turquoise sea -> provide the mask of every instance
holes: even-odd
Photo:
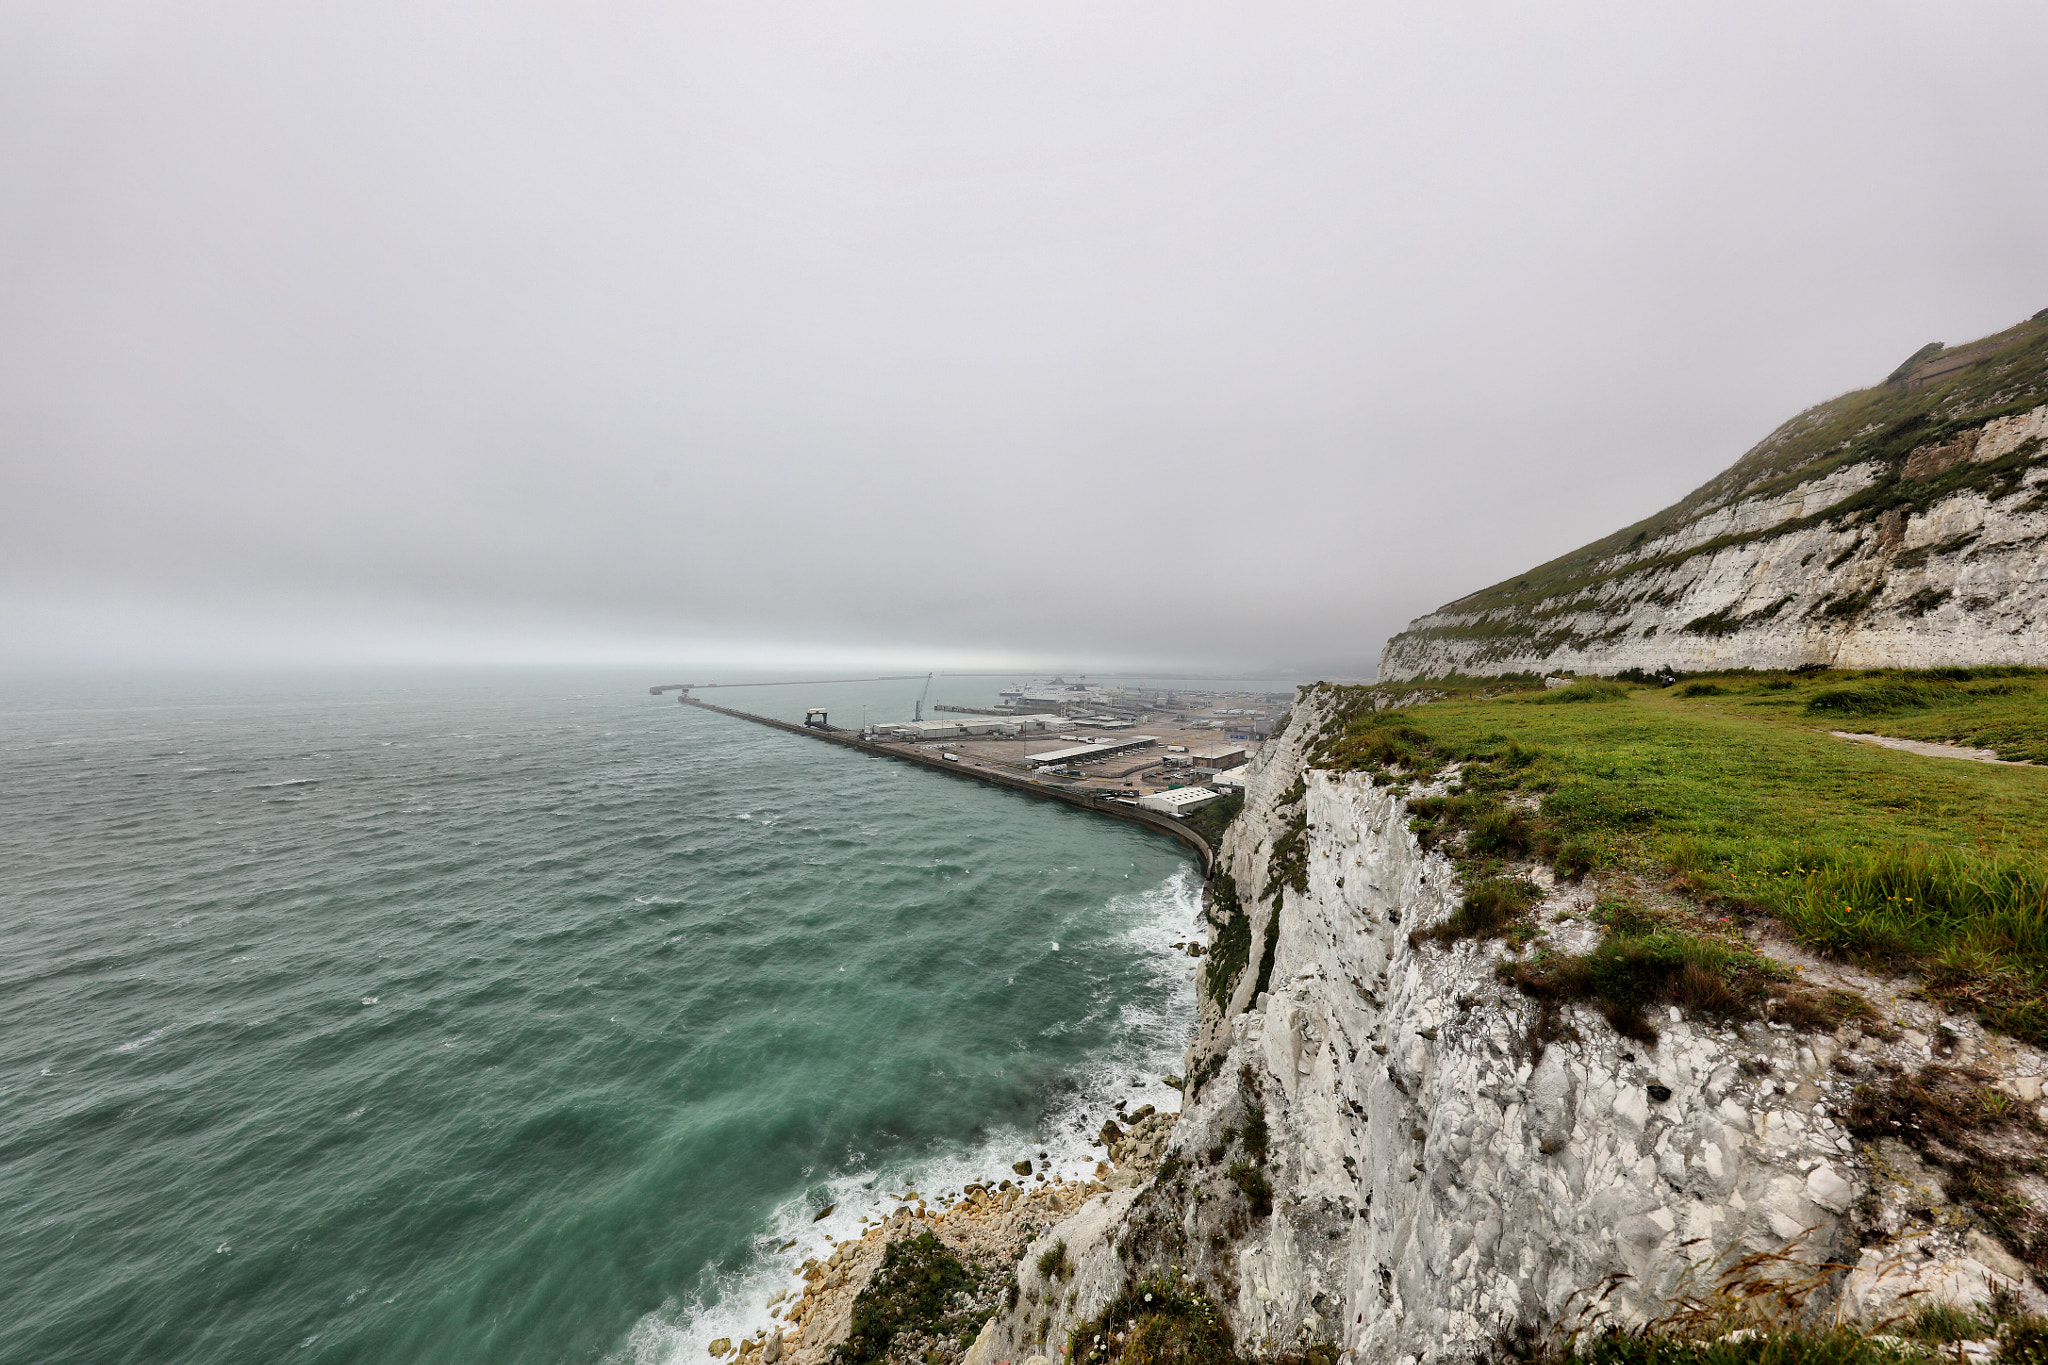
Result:
[[[1193,1015],[1190,960],[1171,945],[1196,935],[1199,877],[1178,845],[1140,829],[648,697],[646,672],[502,672],[272,677],[0,680],[0,1209],[0,1362],[702,1362],[708,1337],[766,1322],[759,1308],[826,1233],[848,1234],[891,1188],[948,1189],[1042,1150],[1076,1173],[1113,1098],[1164,1104]],[[922,682],[713,694],[721,703],[789,715],[815,703],[905,715]],[[1001,680],[942,680],[948,701],[984,704]]]

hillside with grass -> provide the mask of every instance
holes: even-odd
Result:
[[[1302,688],[1291,717],[1246,770],[1243,802],[1221,835],[1196,983],[1201,1021],[1179,1078],[1184,1101],[1157,1169],[1043,1232],[1019,1263],[1019,1301],[992,1321],[966,1365],[1064,1356],[1091,1365],[1567,1360],[2041,1365],[2048,1319],[2048,766],[2048,671],[2006,665],[1913,670],[1724,671],[1663,680],[1497,678]],[[1929,753],[1879,746],[1871,737],[1948,747]]]
[[[1537,858],[1562,880],[1623,878],[1679,894],[1692,910],[1624,926],[1601,947],[1614,961],[1639,958],[1672,977],[1656,989],[1677,990],[1688,962],[1717,978],[1713,1006],[1738,1017],[1798,1012],[1757,963],[1747,930],[1760,922],[1804,947],[1889,973],[1918,975],[1928,997],[2016,1037],[2048,1047],[2048,767],[2048,703],[2048,671],[2006,667],[1925,672],[1718,674],[1660,687],[1590,679],[1558,690],[1527,682],[1453,684],[1430,704],[1379,710],[1380,688],[1335,689],[1341,718],[1317,761],[1330,771],[1364,771],[1399,791],[1454,765],[1455,792],[1408,803],[1424,846],[1452,846],[1487,933],[1506,932],[1518,893],[1501,890],[1507,864]],[[1996,752],[2006,763],[1922,756],[1844,738],[1871,732]]]
[[[1388,643],[1381,662],[1381,680],[1559,670],[1585,672],[1815,665],[1865,667],[2048,662],[2048,584],[2037,565],[2048,527],[2048,310],[1963,347],[1923,346],[1881,384],[1818,405],[1787,422],[1718,477],[1667,509],[1512,579],[1471,594],[1418,619]]]

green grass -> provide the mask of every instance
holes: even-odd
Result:
[[[959,1310],[952,1305],[953,1295],[964,1290],[971,1294],[981,1288],[983,1275],[964,1264],[928,1230],[915,1237],[891,1243],[886,1247],[882,1264],[854,1302],[850,1337],[833,1351],[837,1365],[868,1365],[886,1358],[891,1343],[900,1332],[918,1332],[961,1339],[963,1348],[991,1313]]]
[[[1251,922],[1240,902],[1234,878],[1229,873],[1217,872],[1210,883],[1211,907],[1207,915],[1216,932],[1208,953],[1202,979],[1205,992],[1219,1012],[1226,1010],[1237,981],[1248,964],[1252,934]]]
[[[1436,926],[1413,931],[1409,937],[1412,947],[1430,941],[1448,944],[1465,939],[1492,939],[1514,937],[1518,927],[1525,927],[1522,915],[1538,899],[1540,892],[1531,882],[1515,878],[1488,878],[1471,884],[1458,910]]]
[[[1910,737],[1982,743],[1995,733],[2015,747],[2048,745],[2048,677],[2025,671],[1987,683],[1985,670],[1918,674],[1719,675],[1719,695],[1638,686],[1611,705],[1557,706],[1522,682],[1451,680],[1433,703],[1374,713],[1372,688],[1332,688],[1344,713],[1323,733],[1316,766],[1369,771],[1396,787],[1455,760],[1464,763],[1461,789],[1418,806],[1418,833],[1458,854],[1468,882],[1519,846],[1559,864],[1651,877],[1732,922],[1762,912],[1816,948],[1883,969],[1924,972],[1929,993],[2029,1042],[2048,1041],[2048,771],[1930,758],[1832,738],[1825,730],[1850,727],[1828,696],[1842,692],[1923,702],[1857,726]],[[1538,798],[1539,807],[1515,828],[1503,803],[1514,794]]]
[[[2014,668],[1957,669],[1914,674],[1863,674],[1854,682],[1820,689],[1804,701],[1807,713],[1832,723],[1829,728],[1993,749],[2004,760],[2048,764],[2048,713],[2041,670]]]
[[[1111,1300],[1097,1317],[1077,1325],[1069,1335],[1065,1359],[1075,1365],[1236,1365],[1239,1357],[1227,1317],[1208,1298],[1173,1275],[1134,1282]]]
[[[1245,797],[1241,793],[1224,796],[1195,809],[1183,817],[1183,822],[1201,836],[1213,849],[1220,848],[1224,833],[1242,811]]]
[[[1549,690],[1534,699],[1537,704],[1562,704],[1612,702],[1624,700],[1630,691],[1625,685],[1596,679],[1585,679],[1559,689]]]

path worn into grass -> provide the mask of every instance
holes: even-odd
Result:
[[[2026,761],[2000,759],[1994,749],[1970,747],[1872,734],[1830,730],[1828,734],[1837,738],[1864,742],[1883,747],[1930,757],[1959,759],[2005,766],[2039,766]]]

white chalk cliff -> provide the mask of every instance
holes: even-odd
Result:
[[[1836,1058],[1927,1060],[1934,1010],[1857,979],[1883,1011],[1913,1026],[1890,1043],[1848,1027],[1833,1035],[1661,1015],[1655,1048],[1620,1037],[1590,1008],[1573,1016],[1578,1040],[1532,1041],[1537,1006],[1495,977],[1503,942],[1410,943],[1410,932],[1450,914],[1462,897],[1452,865],[1414,840],[1400,798],[1359,773],[1332,775],[1305,768],[1331,706],[1329,692],[1306,691],[1282,737],[1266,746],[1249,772],[1246,809],[1227,836],[1219,868],[1235,880],[1255,932],[1248,961],[1227,1008],[1205,1000],[1201,1030],[1188,1056],[1189,1091],[1154,1178],[1100,1195],[1036,1240],[1019,1268],[1020,1298],[976,1341],[970,1365],[1059,1356],[1070,1332],[1128,1287],[1176,1271],[1224,1310],[1241,1352],[1273,1358],[1327,1345],[1354,1361],[1413,1362],[1476,1356],[1517,1330],[1540,1331],[1588,1310],[1622,1321],[1648,1315],[1746,1253],[1784,1251],[1842,1265],[1816,1302],[1851,1317],[1881,1318],[1914,1289],[1973,1303],[2000,1286],[2048,1308],[2022,1265],[1942,1198],[1936,1179],[1903,1147],[1856,1143],[1837,1118],[1851,1085]],[[2040,1103],[2043,1056],[1951,1019],[1960,1054],[2021,1101]],[[1583,952],[1598,934],[1580,916],[1588,889],[1555,886],[1536,913],[1555,946]],[[1306,875],[1264,901],[1275,852],[1296,831]],[[1261,1216],[1245,1187],[1253,1171],[1270,1182],[1271,1213]],[[1249,1148],[1259,1106],[1268,1132],[1263,1167]],[[1042,1275],[1036,1259],[1064,1243],[1064,1266]],[[1254,994],[1269,932],[1274,938],[1266,988]]]
[[[1380,679],[1560,670],[1595,673],[1823,665],[1864,668],[2048,662],[2048,311],[1971,346],[1923,352],[1880,387],[1846,395],[1788,422],[1716,480],[1642,523],[1417,619],[1387,644]]]

